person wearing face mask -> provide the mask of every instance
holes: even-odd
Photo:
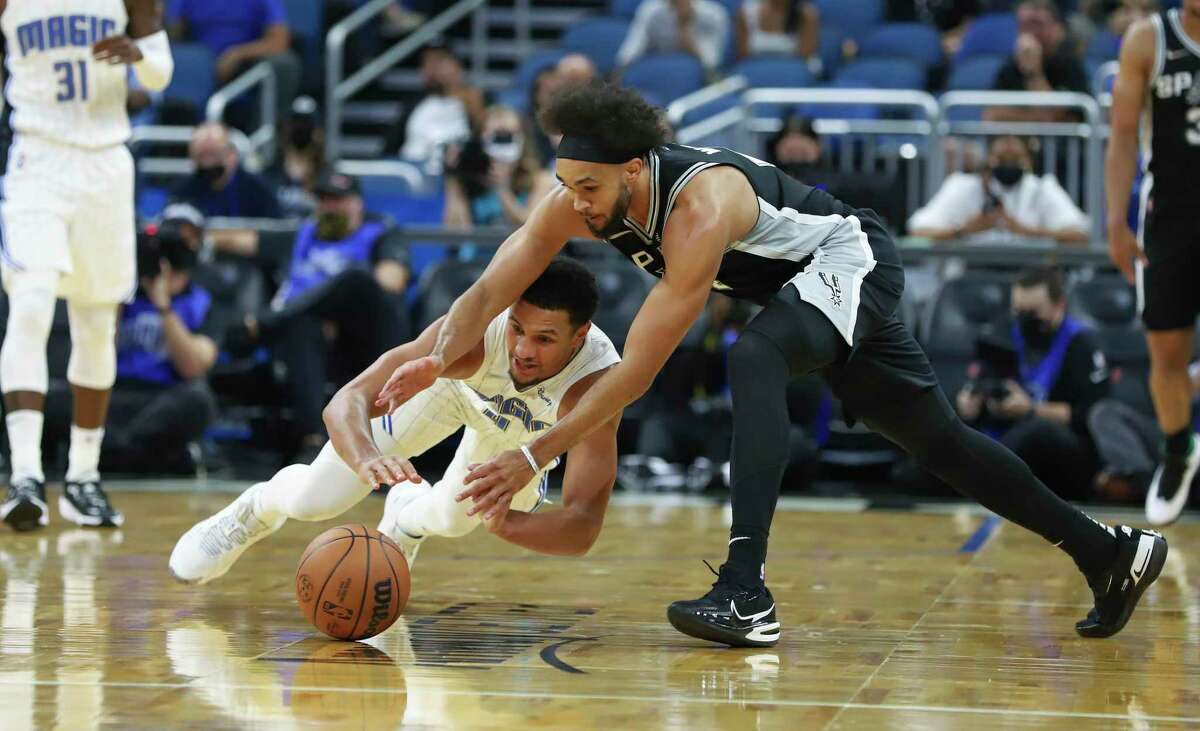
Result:
[[[326,439],[321,417],[326,383],[357,372],[370,363],[375,355],[410,338],[411,325],[402,299],[409,280],[407,247],[387,221],[366,213],[357,179],[347,175],[326,171],[313,186],[318,200],[315,217],[306,222],[297,234],[286,279],[267,310],[247,316],[226,334],[230,350],[246,352],[263,342],[287,370],[288,402],[294,412],[294,441],[298,454],[313,456]]]
[[[1001,442],[1026,462],[1037,477],[1064,498],[1090,498],[1098,463],[1096,448],[1088,428],[1088,415],[1094,405],[1109,394],[1109,375],[1106,361],[1092,332],[1066,313],[1066,300],[1061,272],[1053,266],[1022,271],[1012,287],[1013,324],[1010,333],[1017,352],[1019,378],[1003,381],[1001,389],[986,388],[972,379],[957,395],[957,409],[964,421],[999,431]]]
[[[1087,217],[1052,175],[1039,176],[1033,173],[1032,156],[1024,140],[1014,135],[1001,135],[990,142],[987,168],[977,173],[954,173],[948,176],[930,201],[909,217],[908,226],[910,234],[936,240],[1001,241],[1024,243],[1041,240],[1050,240],[1060,244],[1087,244],[1089,225]]]
[[[139,236],[137,265],[139,286],[134,299],[123,307],[117,329],[117,379],[112,392],[100,465],[105,472],[194,474],[196,465],[188,445],[197,441],[216,416],[216,400],[205,379],[217,358],[219,336],[210,293],[191,278],[199,258],[204,232],[204,217],[190,205],[176,204],[163,209],[162,220]],[[70,422],[67,411],[52,407],[47,418],[56,428],[50,434],[64,434]]]
[[[449,151],[447,157],[446,201],[444,223],[447,227],[466,228],[481,225],[507,224],[519,225],[524,223],[533,207],[553,188],[553,177],[538,164],[533,144],[529,144],[519,115],[510,107],[496,106],[488,110],[481,136]]]
[[[316,207],[316,198],[313,192],[313,187],[319,174],[326,168],[323,144],[323,130],[320,124],[317,103],[311,97],[301,96],[293,102],[290,115],[281,126],[275,163],[267,173],[268,177],[277,188],[280,206],[286,218],[305,218],[312,214]]]

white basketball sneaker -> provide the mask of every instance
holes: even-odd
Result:
[[[255,496],[259,490],[265,488],[266,483],[259,483],[246,491],[218,513],[196,524],[179,539],[169,559],[170,573],[180,582],[192,584],[204,584],[224,575],[247,548],[279,529],[287,519],[282,516],[270,523],[263,520],[255,509]]]
[[[1190,450],[1187,455],[1179,455],[1167,454],[1155,473],[1146,498],[1145,505],[1146,517],[1150,524],[1159,527],[1170,525],[1177,520],[1187,504],[1190,491],[1191,483],[1200,467],[1200,441],[1194,433],[1191,438]]]
[[[386,497],[384,514],[376,530],[392,539],[400,548],[411,570],[420,546],[425,539],[424,535],[414,536],[399,527],[398,521],[405,508],[416,499],[432,489],[428,482],[423,481],[419,484],[403,483],[391,487]]]

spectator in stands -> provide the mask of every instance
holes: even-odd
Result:
[[[1075,44],[1069,41],[1058,7],[1050,0],[1023,0],[1017,5],[1016,14],[1019,31],[1012,56],[997,74],[995,85],[996,90],[1021,91],[1062,91],[1089,92],[1089,83]],[[1070,121],[1078,114],[1062,108],[989,108],[987,119],[1010,121]]]
[[[563,57],[555,67],[539,70],[531,87],[527,114],[525,123],[526,133],[533,143],[539,164],[543,167],[549,168],[556,155],[558,136],[547,135],[537,122],[540,110],[553,93],[564,85],[582,85],[592,83],[598,79],[599,75],[594,63],[584,54],[572,53]]]
[[[681,52],[695,56],[711,74],[718,68],[723,58],[730,30],[728,14],[723,6],[714,0],[645,0],[638,8],[616,58],[617,66],[623,68],[647,54]]]
[[[1057,242],[1087,244],[1089,220],[1051,174],[1040,176],[1033,173],[1032,157],[1025,142],[1017,136],[1003,135],[993,139],[989,147],[988,167],[978,173],[954,173],[947,177],[932,199],[909,218],[908,227],[911,234],[938,240],[962,239],[979,240],[1028,240],[1051,239]]]
[[[227,83],[262,60],[270,64],[278,82],[278,105],[281,118],[298,91],[301,78],[301,64],[298,56],[291,51],[291,34],[282,0],[240,0],[236,2],[215,2],[211,0],[167,0],[166,23],[173,41],[194,40],[208,47],[216,58],[215,74],[219,84]]]
[[[316,198],[312,190],[317,178],[324,171],[325,165],[323,131],[316,102],[310,96],[300,96],[293,102],[289,116],[281,126],[280,133],[277,137],[278,148],[274,165],[267,173],[278,190],[278,196],[283,215],[288,218],[303,218],[312,214],[316,207]]]
[[[247,317],[228,332],[229,348],[241,353],[265,342],[288,372],[289,400],[295,415],[297,445],[305,456],[313,456],[326,439],[321,414],[331,373],[336,381],[359,372],[384,351],[410,339],[411,325],[402,299],[410,278],[406,245],[387,222],[366,214],[357,179],[350,176],[326,171],[314,185],[318,203],[315,220],[308,221],[297,234],[287,278],[267,310]]]
[[[1106,360],[1093,333],[1066,313],[1066,300],[1062,275],[1056,266],[1025,270],[1015,280],[1012,290],[1013,324],[1011,334],[1016,350],[1018,378],[1006,378],[985,364],[957,395],[957,409],[964,421],[1001,433],[1001,441],[1028,464],[1037,476],[1060,495],[1068,499],[1089,496],[1098,466],[1095,446],[1088,430],[1088,418],[1093,406],[1109,394],[1109,376]]]
[[[554,178],[538,161],[534,147],[526,138],[520,116],[511,107],[493,106],[487,112],[481,136],[448,150],[444,222],[447,227],[466,228],[482,225],[508,224],[516,226],[524,223],[530,211],[554,187]]]
[[[905,206],[904,188],[894,176],[880,172],[843,172],[830,164],[825,156],[820,138],[809,118],[791,114],[785,121],[783,127],[769,143],[769,160],[789,174],[806,183],[823,189],[841,200],[854,200],[858,206],[874,209],[890,227],[897,228],[903,221]]]
[[[1140,410],[1130,402],[1115,397],[1099,400],[1091,409],[1088,419],[1089,432],[1097,448],[1101,466],[1095,481],[1096,495],[1115,502],[1143,503],[1154,472],[1161,459],[1164,438],[1148,398]],[[1200,361],[1195,361],[1188,366],[1192,387],[1193,412],[1200,395]]]
[[[405,119],[394,128],[387,143],[388,151],[398,151],[403,158],[421,164],[430,175],[440,175],[446,149],[451,144],[463,142],[482,126],[485,107],[484,96],[480,90],[466,83],[462,64],[449,47],[439,42],[426,46],[421,53],[420,68],[426,94],[411,110]]]
[[[205,379],[218,354],[218,324],[213,321],[211,294],[190,279],[203,240],[204,218],[196,209],[183,203],[166,207],[161,223],[138,239],[139,288],[134,299],[123,308],[117,334],[117,380],[112,393],[101,462],[106,471],[125,472],[194,473],[196,465],[189,446],[197,442],[216,416],[216,400]]]
[[[738,58],[743,59],[751,56],[772,54],[777,55],[796,55],[807,60],[815,76],[821,73],[821,64],[818,52],[820,25],[820,15],[815,3],[807,0],[746,0],[735,15],[735,28]]]
[[[599,76],[596,66],[588,56],[580,53],[572,53],[562,57],[555,68],[559,83],[565,85],[585,85],[596,81]]]

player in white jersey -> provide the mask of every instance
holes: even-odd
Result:
[[[66,486],[58,504],[62,516],[82,526],[119,526],[124,520],[100,488],[98,462],[110,390],[115,378],[115,328],[118,304],[132,296],[135,284],[134,170],[131,156],[125,145],[131,129],[126,110],[128,66],[146,90],[163,90],[171,79],[173,64],[157,0],[0,0],[0,23],[6,43],[7,78],[2,133],[6,137],[2,203],[3,243],[0,271],[9,300],[8,326],[0,355],[0,385],[5,403],[13,466],[7,499],[0,506],[0,517],[16,530],[31,530],[49,523],[40,450],[47,377],[46,346],[57,296],[67,299],[72,347],[67,373],[74,401]]]
[[[508,449],[519,449],[566,414],[605,370],[620,360],[609,338],[590,322],[599,301],[594,277],[582,264],[560,257],[508,309],[491,321],[475,348],[449,367],[432,387],[391,413],[374,401],[397,366],[424,356],[431,350],[442,321],[437,321],[414,341],[389,351],[337,394],[324,413],[332,437],[312,464],[287,466],[268,481],[252,486],[223,510],[192,527],[176,544],[169,563],[173,576],[187,583],[205,583],[223,575],[249,546],[280,528],[287,519],[322,521],[343,513],[380,485],[392,485],[379,529],[398,543],[411,565],[420,544],[428,535],[456,537],[469,533],[482,521],[499,537],[529,549],[550,554],[579,555],[587,551],[598,535],[616,474],[618,415],[568,452],[561,510],[533,513],[544,498],[546,465],[508,502],[479,515],[471,504],[458,500],[470,468]],[[408,461],[466,426],[451,465],[435,485],[423,481]]]

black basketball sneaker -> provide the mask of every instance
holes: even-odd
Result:
[[[62,516],[80,526],[87,527],[120,527],[123,523],[123,515],[113,507],[97,479],[86,481],[69,481],[65,483],[63,495],[59,498],[59,510]]]
[[[767,647],[775,645],[779,641],[781,624],[776,619],[774,599],[764,584],[746,585],[737,583],[727,569],[728,564],[723,564],[711,589],[706,595],[697,600],[673,602],[668,608],[667,615],[669,622],[680,632],[696,638],[739,647]]]
[[[16,531],[27,531],[48,525],[49,516],[44,483],[32,477],[21,477],[12,481],[9,487],[7,498],[0,508],[0,517]]]
[[[1076,631],[1081,636],[1095,638],[1108,637],[1117,633],[1125,626],[1143,593],[1158,577],[1163,567],[1168,551],[1168,545],[1163,536],[1154,531],[1132,529],[1127,526],[1115,526],[1115,532],[1118,542],[1118,553],[1112,565],[1106,570],[1087,579],[1095,597],[1095,605],[1086,618],[1076,623]]]

